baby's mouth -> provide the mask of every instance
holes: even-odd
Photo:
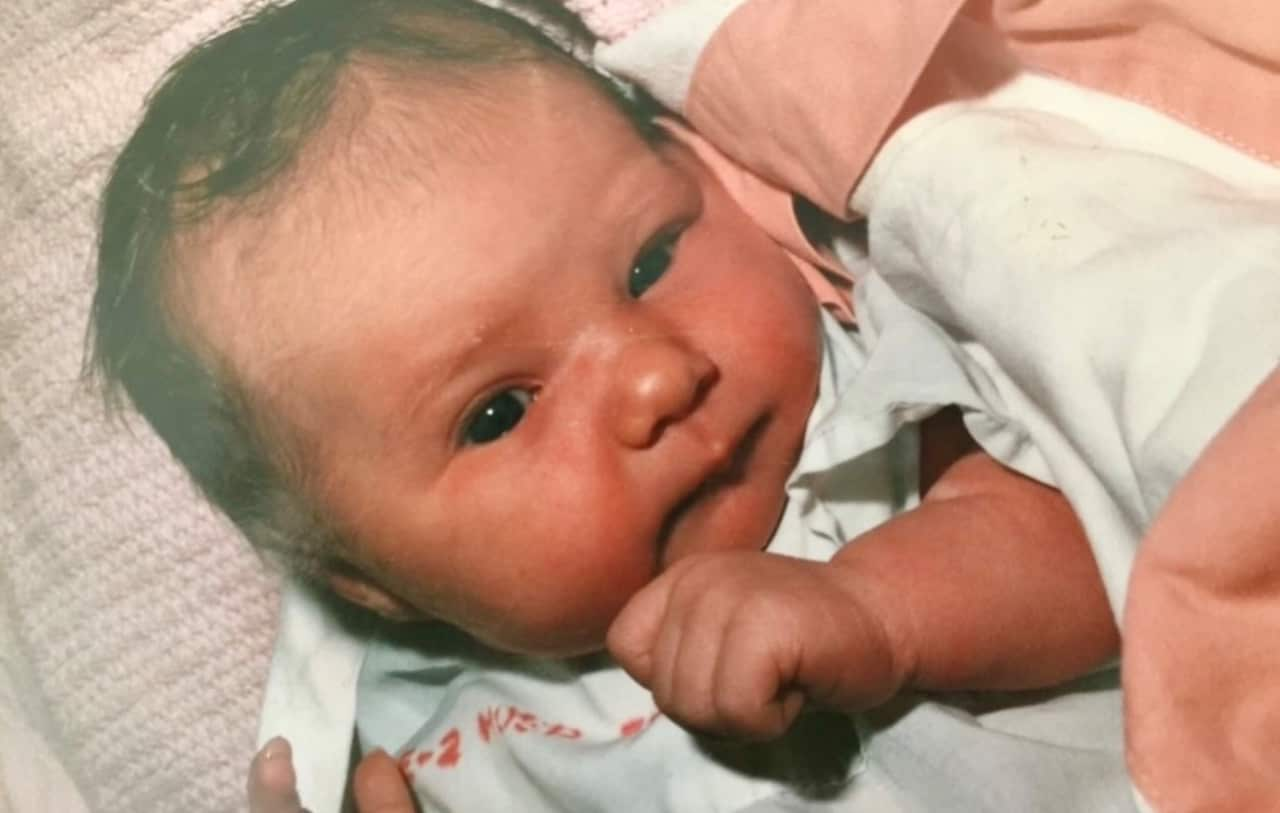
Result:
[[[665,565],[670,563],[672,539],[680,527],[696,510],[710,499],[744,481],[756,447],[768,421],[766,416],[756,420],[743,435],[724,465],[713,471],[687,495],[678,502],[665,517],[658,536],[659,557]]]

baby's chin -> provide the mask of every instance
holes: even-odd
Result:
[[[497,620],[483,625],[458,625],[473,639],[494,650],[515,655],[546,659],[568,659],[604,652],[607,633],[610,625],[642,583],[638,586],[621,587],[617,592],[618,599],[609,602],[609,606],[576,607],[565,604],[553,611],[559,618],[549,616],[535,620],[527,616],[519,619]],[[569,615],[573,615],[572,620],[564,620]]]
[[[597,654],[605,650],[607,627],[578,635],[559,635],[516,637],[497,635],[473,635],[478,641],[495,650],[521,656],[545,659],[560,660],[570,659]]]

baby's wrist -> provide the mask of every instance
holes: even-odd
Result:
[[[919,653],[915,628],[905,603],[873,569],[856,557],[838,557],[830,563],[830,574],[846,597],[852,613],[857,616],[854,622],[868,629],[867,635],[875,639],[885,665],[887,695],[890,696],[912,686],[918,673]]]

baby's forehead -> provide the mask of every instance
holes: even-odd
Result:
[[[390,74],[377,64],[353,68],[341,81],[329,117],[316,130],[290,167],[255,196],[223,206],[178,236],[175,246],[181,272],[172,293],[181,320],[251,388],[269,386],[317,359],[318,352],[366,337],[368,312],[423,294],[422,278],[373,272],[376,266],[403,264],[414,250],[427,256],[455,237],[432,218],[443,211],[494,209],[475,216],[497,227],[503,202],[535,175],[496,174],[490,167],[524,140],[553,137],[567,126],[587,129],[593,142],[624,141],[629,149],[644,142],[610,99],[590,83],[564,67],[534,64],[492,74],[492,87],[440,89],[430,76]],[[553,200],[558,190],[538,188],[534,200]],[[367,284],[366,275],[379,277],[377,284]]]
[[[263,200],[219,207],[199,222],[175,232],[170,250],[171,269],[164,294],[171,323],[205,361],[232,375],[243,386],[272,379],[281,359],[290,356],[290,336],[299,336],[297,320],[318,312],[318,302],[303,297],[301,271],[317,260],[322,221],[303,209],[297,197],[277,192],[268,206]]]
[[[481,65],[462,73],[390,66],[376,62],[357,62],[346,68],[338,84],[331,113],[309,146],[314,171],[325,169],[343,171],[369,184],[384,180],[387,169],[411,164],[418,168],[451,162],[471,163],[540,135],[539,122],[571,122],[574,128],[591,133],[593,140],[636,138],[637,132],[622,104],[583,68],[552,61],[526,61]]]

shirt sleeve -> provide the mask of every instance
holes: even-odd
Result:
[[[1009,417],[1026,428],[1086,526],[1116,612],[1121,610],[1137,543],[1181,476],[1280,359],[1280,280],[1273,261],[1280,251],[1275,187],[1245,188],[1186,162],[1187,150],[1167,157],[1133,150],[1106,126],[1127,124],[1114,104],[1094,111],[1099,130],[1055,112],[1019,107],[945,106],[918,117],[898,132],[869,172],[858,193],[868,204],[873,266],[907,303],[933,319],[993,369]],[[1051,90],[1040,82],[1027,96],[1041,99]],[[1160,130],[1172,144],[1182,132],[1168,125]],[[1187,130],[1187,134],[1226,153],[1227,149]],[[1135,115],[1156,115],[1133,106]],[[1268,172],[1261,164],[1247,172]]]

